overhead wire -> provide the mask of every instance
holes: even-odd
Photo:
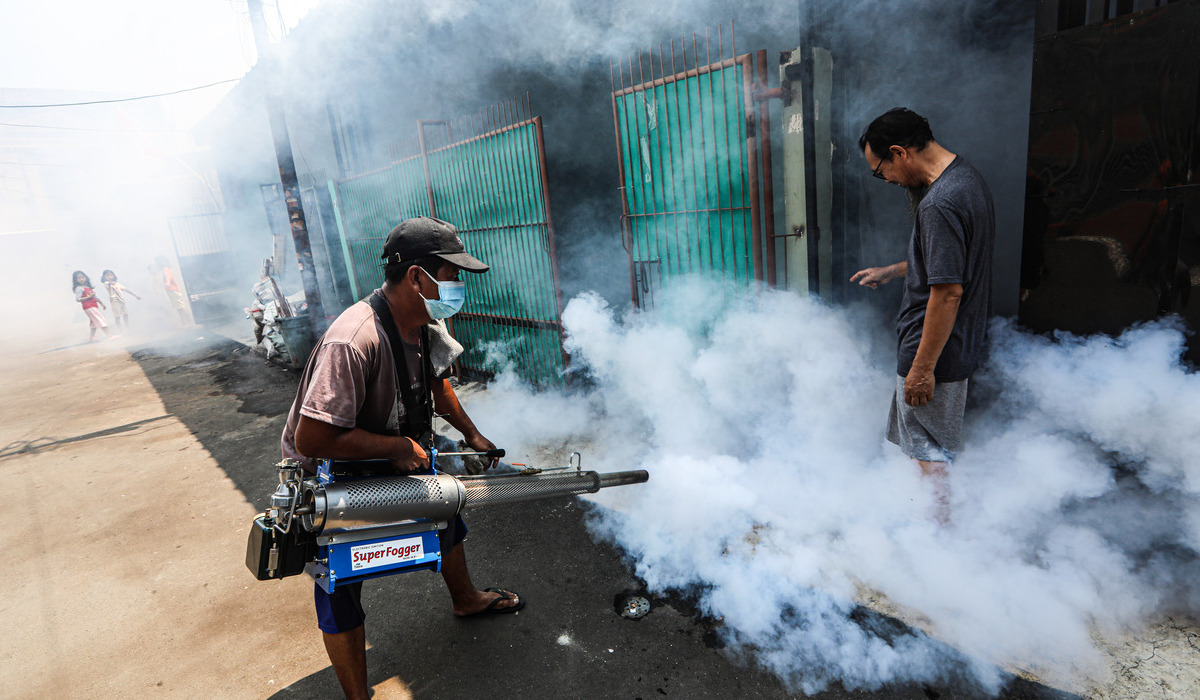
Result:
[[[70,131],[97,132],[135,132],[137,133],[149,131],[154,132],[182,132],[186,133],[189,130],[177,128],[150,128],[134,129],[116,128],[86,127],[74,127],[47,125],[0,122],[0,127],[33,128],[48,129]]]
[[[240,77],[167,92],[123,98],[118,98],[64,103],[19,105],[0,104],[0,109],[26,109],[66,107],[127,102],[168,96],[200,90],[242,80]]]

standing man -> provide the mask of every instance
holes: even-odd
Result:
[[[896,108],[873,120],[858,142],[873,176],[906,189],[914,222],[906,261],[857,271],[850,279],[873,289],[903,275],[904,289],[898,320],[898,376],[889,418],[887,437],[920,465],[923,476],[932,481],[937,505],[936,518],[942,525],[949,521],[949,487],[947,466],[959,448],[969,378],[985,354],[991,311],[991,287],[995,218],[990,189],[976,169],[935,141],[927,119],[906,108]]]
[[[396,473],[428,473],[431,465],[424,447],[430,443],[433,411],[444,416],[474,450],[493,450],[496,446],[479,432],[460,404],[448,380],[450,366],[463,349],[447,332],[442,321],[459,310],[465,299],[464,283],[458,280],[460,270],[482,274],[490,268],[467,253],[452,224],[424,216],[401,222],[387,237],[383,251],[385,281],[382,287],[346,310],[332,324],[310,356],[281,439],[283,456],[299,460],[308,472],[315,473],[317,459],[359,460],[388,459]],[[347,699],[368,698],[361,582],[337,587],[332,595],[313,584],[318,621],[331,662]],[[477,590],[469,577],[462,542],[467,530],[458,517],[441,535],[443,556],[442,574],[451,596],[453,613],[460,617],[492,613],[513,613],[523,608],[525,600],[518,594],[500,589]]]

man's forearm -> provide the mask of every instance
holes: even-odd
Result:
[[[961,299],[962,287],[958,283],[945,285],[933,285],[930,292],[930,297],[926,307],[921,338],[913,364],[913,369],[919,372],[931,373],[936,365],[953,329]]]
[[[459,402],[455,393],[448,380],[442,380],[440,385],[435,383],[433,394],[434,398],[435,410],[441,415],[469,442],[480,433]]]
[[[360,428],[340,428],[302,415],[295,433],[295,447],[302,455],[315,459],[334,459],[353,460],[386,458],[391,459],[404,458],[412,453],[411,442],[405,437],[376,434]]]

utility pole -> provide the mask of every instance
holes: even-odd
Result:
[[[267,87],[266,105],[276,153],[292,237],[308,307],[308,316],[311,321],[314,346],[324,332],[326,322],[311,249],[306,221],[300,196],[300,190],[285,116],[279,92],[280,73],[274,51],[268,38],[262,0],[247,0],[255,45],[258,56],[257,66],[266,74],[264,81]]]

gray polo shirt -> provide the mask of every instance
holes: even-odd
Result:
[[[933,182],[919,206],[908,252],[904,292],[897,322],[898,342],[898,375],[907,376],[920,343],[931,284],[962,283],[963,293],[954,327],[935,369],[935,380],[949,382],[968,378],[986,354],[988,322],[992,314],[992,265],[995,231],[995,214],[990,190],[978,171],[959,156]]]

